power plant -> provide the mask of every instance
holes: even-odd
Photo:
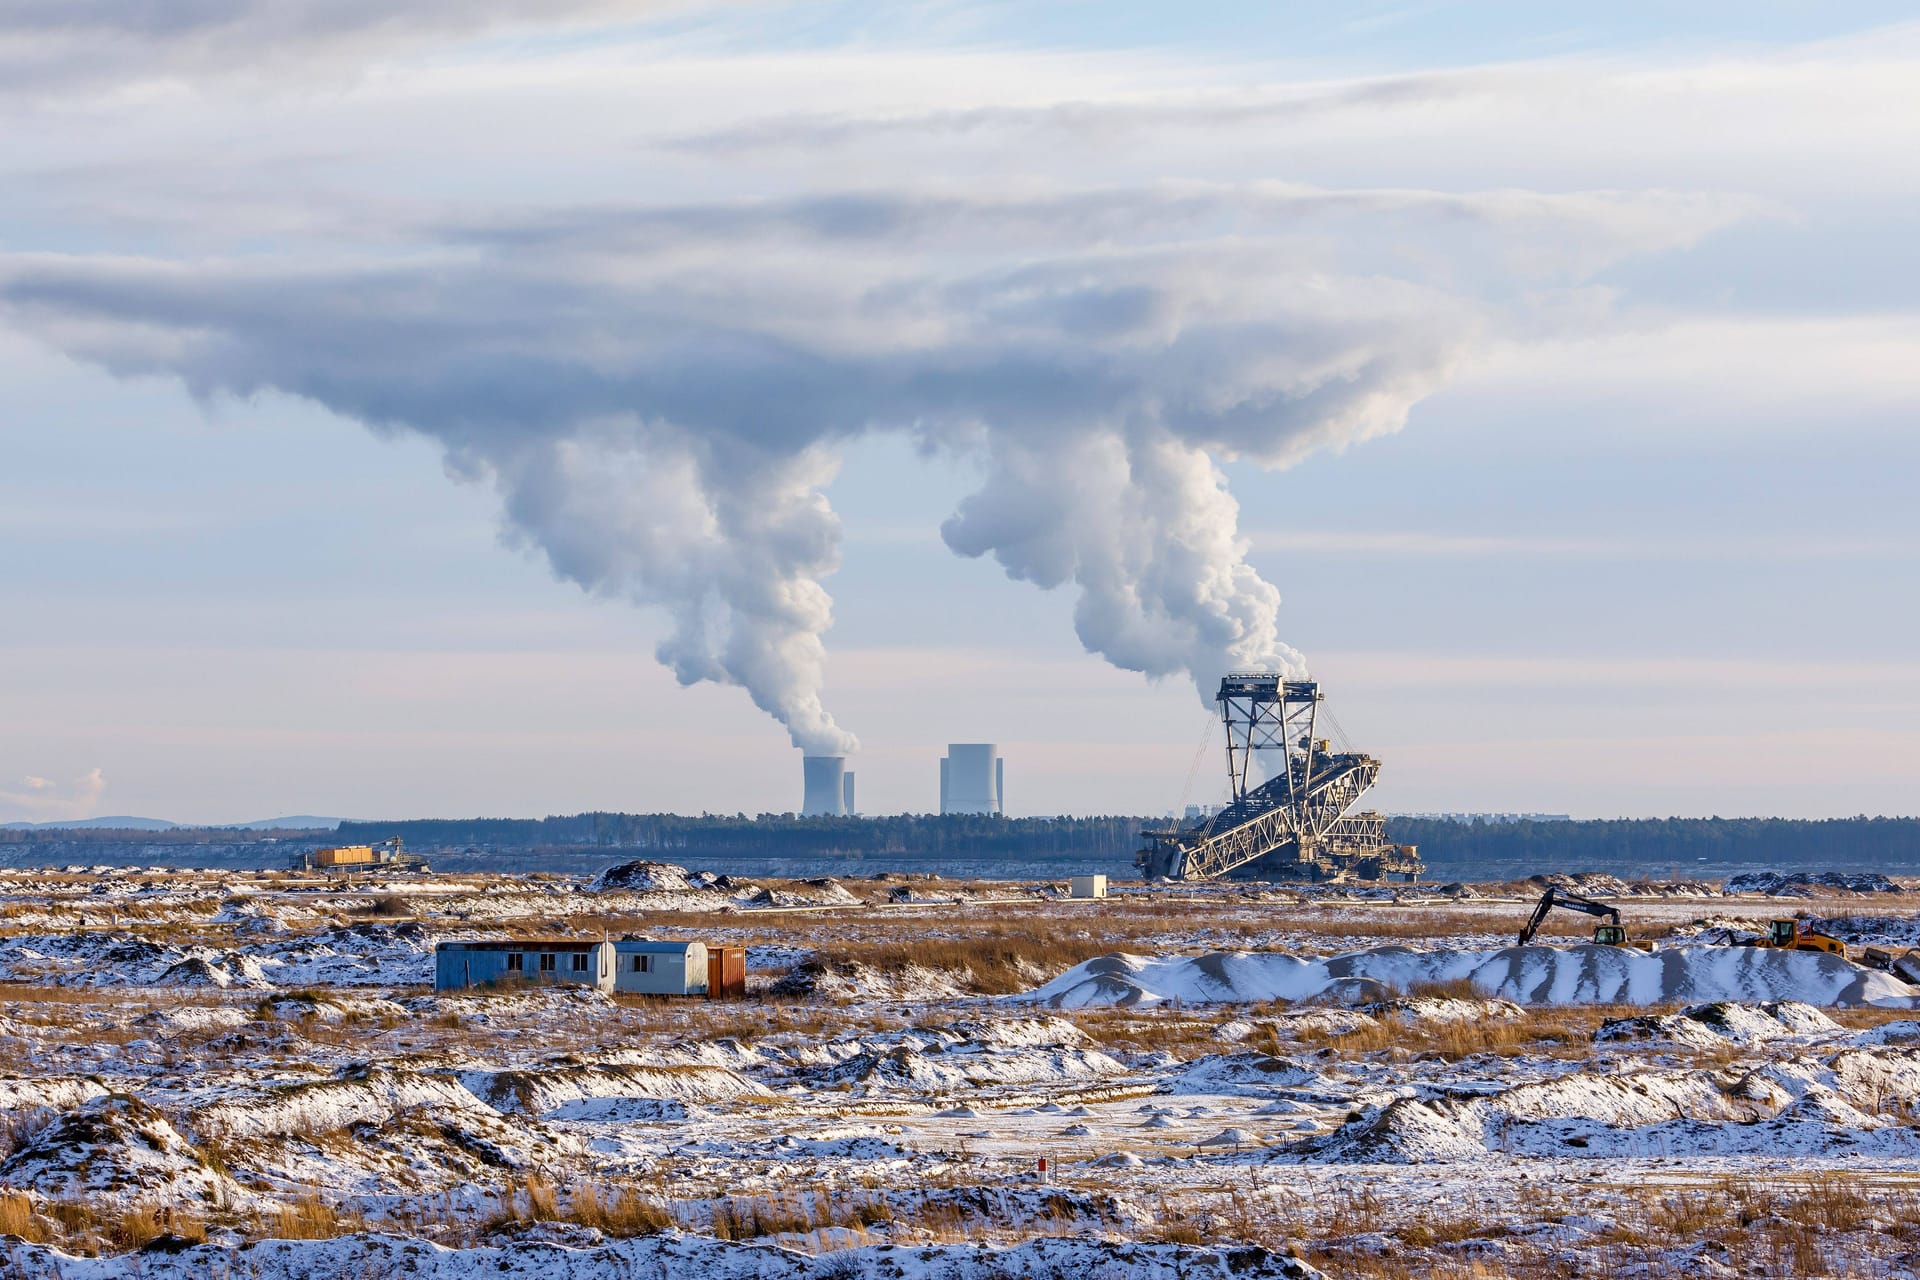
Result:
[[[995,743],[974,743],[970,744],[950,744],[940,764],[940,814],[1004,815],[1004,761]]]
[[[845,756],[803,756],[804,789],[801,816],[851,816],[856,812],[854,783],[855,774],[845,769]]]
[[[1381,761],[1364,753],[1331,750],[1330,740],[1320,737],[1323,696],[1316,681],[1287,679],[1272,672],[1232,673],[1223,678],[1216,698],[1226,732],[1226,759],[1231,799],[1226,806],[1179,829],[1143,831],[1146,846],[1135,859],[1147,876],[1181,880],[1246,879],[1379,880],[1395,874],[1412,879],[1423,869],[1415,847],[1388,842],[1383,813],[1352,811],[1379,776]],[[1258,781],[1253,767],[1258,753],[1266,780]]]

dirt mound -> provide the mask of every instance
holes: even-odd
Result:
[[[1857,1153],[1906,1158],[1920,1152],[1920,1132],[1904,1122],[1920,1091],[1920,1055],[1900,1050],[1845,1049],[1828,1056],[1773,1060],[1742,1072],[1699,1069],[1584,1070],[1552,1080],[1530,1082],[1494,1092],[1392,1100],[1379,1110],[1358,1113],[1333,1133],[1259,1154],[1258,1160],[1326,1164],[1419,1164],[1481,1160],[1490,1154],[1564,1158],[1707,1157],[1774,1152],[1827,1156]],[[1728,1010],[1692,1010],[1704,1020],[1681,1019],[1701,1033]],[[1801,1021],[1802,1010],[1779,1009],[1773,1019],[1782,1026]],[[1734,1022],[1767,1016],[1745,1008]]]
[[[1914,1007],[1920,995],[1904,982],[1830,954],[1740,947],[1683,947],[1648,953],[1628,948],[1583,944],[1566,947],[1543,946],[1507,947],[1491,951],[1382,947],[1325,958],[1301,958],[1279,952],[1242,952],[1160,957],[1114,954],[1086,961],[1030,993],[1010,998],[1045,1003],[1058,1008],[1321,999],[1349,980],[1359,980],[1402,991],[1425,985],[1466,981],[1486,996],[1528,1004],[1564,1005],[1608,1003],[1643,1005],[1730,1000],[1750,1002],[1795,1001],[1809,1004]]]
[[[168,968],[156,981],[155,985],[169,987],[224,989],[234,984],[234,976],[223,966],[217,966],[200,957],[191,957]]]
[[[93,1100],[63,1114],[0,1166],[0,1184],[62,1198],[89,1195],[167,1203],[243,1199],[241,1188],[220,1172],[153,1107],[132,1097],[114,1095]]]
[[[1773,896],[1811,897],[1823,892],[1841,891],[1858,894],[1903,893],[1903,889],[1883,874],[1868,872],[1808,872],[1786,873],[1768,871],[1736,875],[1726,881],[1722,891],[1728,895],[1752,893]]]
[[[564,1276],[572,1280],[626,1280],[634,1276],[699,1276],[719,1280],[821,1280],[844,1276],[913,1276],[931,1280],[983,1280],[1015,1275],[1030,1280],[1069,1280],[1122,1275],[1137,1280],[1324,1280],[1322,1273],[1303,1261],[1260,1247],[1207,1247],[1106,1240],[1093,1236],[1042,1238],[999,1250],[968,1243],[924,1245],[905,1252],[890,1245],[873,1245],[814,1256],[799,1251],[668,1232],[656,1236],[603,1241],[578,1248],[537,1238],[452,1249],[392,1235],[358,1235],[311,1241],[266,1240],[241,1247],[210,1244],[140,1255],[144,1280],[201,1280],[205,1276],[246,1275],[256,1280],[303,1280],[315,1276],[407,1276],[414,1280],[470,1280],[478,1276]],[[52,1280],[81,1273],[74,1259],[48,1246],[21,1244],[9,1256],[23,1280]]]
[[[1746,945],[1766,940],[1766,922],[1751,918],[1722,916],[1706,916],[1672,927],[1670,941],[1677,942],[1682,940],[1716,946]]]
[[[944,999],[968,994],[966,983],[967,974],[915,965],[883,970],[858,961],[828,960],[814,957],[800,963],[773,983],[768,991],[776,997],[872,1001]]]
[[[1524,1008],[1509,1000],[1487,1000],[1428,997],[1412,997],[1359,1005],[1353,1012],[1379,1020],[1394,1020],[1407,1025],[1505,1021],[1524,1016]]]
[[[796,881],[783,885],[764,887],[745,902],[756,909],[856,905],[864,901],[829,876]]]
[[[1405,1164],[1481,1160],[1489,1154],[1476,1122],[1462,1120],[1450,1104],[1405,1098],[1392,1102],[1371,1118],[1354,1119],[1322,1138],[1314,1139],[1286,1153],[1313,1163]]]
[[[396,1113],[376,1123],[362,1122],[349,1129],[360,1157],[380,1157],[391,1178],[425,1191],[442,1191],[491,1176],[489,1171],[529,1169],[555,1155],[556,1139],[545,1127],[521,1117],[502,1117],[478,1109],[428,1105]]]
[[[835,1063],[801,1073],[811,1087],[856,1084],[940,1095],[999,1085],[1032,1085],[1103,1079],[1126,1074],[1126,1066],[1102,1051],[1063,1047],[997,1048],[976,1042],[925,1044],[902,1043],[886,1047],[876,1046]]]
[[[1251,1094],[1257,1096],[1271,1095],[1275,1090],[1305,1087],[1325,1087],[1326,1081],[1322,1075],[1290,1060],[1259,1053],[1245,1053],[1207,1055],[1189,1064],[1170,1084],[1170,1091],[1177,1094]]]
[[[1013,1017],[1009,1018],[967,1018],[943,1025],[922,1025],[912,1029],[915,1036],[927,1036],[944,1048],[965,1046],[1022,1048],[1063,1046],[1076,1047],[1089,1045],[1091,1039],[1081,1028],[1067,1019],[1055,1017]]]
[[[1588,872],[1552,873],[1529,877],[1528,884],[1542,888],[1550,884],[1585,896],[1605,898],[1714,896],[1717,892],[1714,886],[1702,881],[1680,880],[1661,882],[1642,880],[1629,881],[1608,873]]]
[[[455,1078],[425,1073],[378,1068],[349,1073],[342,1077],[265,1088],[202,1108],[193,1118],[195,1130],[204,1136],[247,1138],[336,1130],[355,1124],[380,1123],[401,1110],[430,1106],[483,1111],[490,1110]]]
[[[404,1007],[390,1000],[368,997],[335,996],[301,993],[271,1001],[270,1009],[275,1019],[296,1022],[344,1023],[403,1019],[408,1015]]]
[[[1727,1044],[1752,1045],[1782,1038],[1837,1034],[1842,1028],[1820,1010],[1798,1002],[1769,1002],[1754,1006],[1733,1002],[1717,1002],[1688,1008],[1677,1014],[1645,1016],[1607,1021],[1595,1033],[1594,1042],[1633,1042],[1670,1043],[1710,1049]]]
[[[584,892],[631,891],[641,892],[664,891],[688,891],[702,886],[696,885],[686,868],[673,864],[647,860],[636,860],[608,867],[592,878],[584,887]]]
[[[736,1072],[721,1066],[681,1065],[664,1066],[567,1063],[546,1067],[490,1072],[466,1072],[459,1078],[469,1092],[498,1111],[543,1114],[563,1105],[593,1098],[628,1097],[700,1102],[767,1096],[766,1089]]]
[[[44,1111],[55,1112],[80,1105],[107,1096],[108,1090],[96,1080],[71,1076],[49,1076],[45,1077],[0,1077],[0,1112]]]
[[[1920,947],[1920,918],[1911,916],[1847,915],[1812,919],[1808,922],[1816,931],[1839,939],[1851,947],[1871,945],[1889,949],[1902,949]]]

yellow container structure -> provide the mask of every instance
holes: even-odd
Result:
[[[372,847],[365,845],[358,845],[319,849],[313,856],[314,864],[319,867],[336,867],[369,864],[374,861],[374,853]]]

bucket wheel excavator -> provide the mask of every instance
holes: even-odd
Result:
[[[1323,696],[1316,681],[1289,679],[1271,672],[1243,672],[1224,676],[1217,697],[1224,726],[1231,802],[1217,812],[1183,828],[1143,831],[1146,846],[1135,859],[1147,877],[1187,881],[1227,878],[1286,880],[1384,879],[1393,874],[1412,880],[1423,869],[1414,846],[1393,844],[1386,838],[1384,814],[1353,810],[1380,775],[1381,761],[1364,753],[1332,750],[1330,739],[1321,737]]]

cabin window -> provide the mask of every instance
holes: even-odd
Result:
[[[555,971],[557,965],[557,956],[553,953],[542,953],[539,958],[539,969],[543,972]]]
[[[571,970],[577,972],[585,972],[588,968],[588,953],[573,953],[571,957]]]
[[[652,956],[643,954],[637,954],[632,957],[632,971],[636,973],[649,973],[652,969]]]
[[[510,972],[519,972],[523,970],[524,960],[522,953],[506,953],[506,969]]]

